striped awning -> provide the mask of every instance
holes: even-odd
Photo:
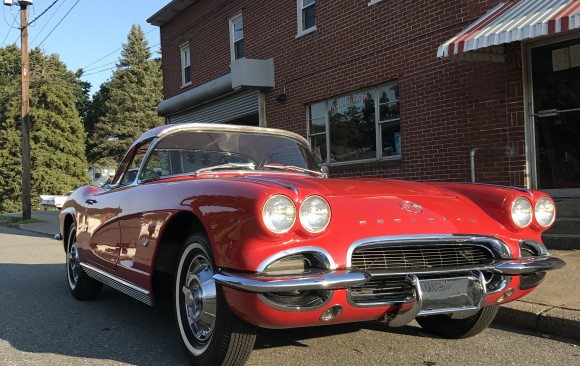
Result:
[[[449,57],[456,56],[466,53],[475,53],[491,55],[497,54],[497,47],[507,43],[545,36],[580,28],[580,0],[510,0],[500,3],[464,30],[440,46],[437,52],[437,57]]]

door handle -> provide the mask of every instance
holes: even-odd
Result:
[[[97,203],[97,201],[93,199],[88,199],[84,202],[87,204],[92,205],[96,203]]]

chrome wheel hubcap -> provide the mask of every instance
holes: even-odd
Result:
[[[67,261],[69,277],[70,284],[74,287],[78,281],[80,273],[80,260],[75,236],[72,233],[73,237],[69,246],[69,251],[67,257]]]
[[[184,296],[184,300],[183,304],[188,324],[192,334],[199,343],[204,344],[210,339],[214,329],[216,316],[216,286],[209,261],[203,255],[197,255],[192,261],[189,266],[186,274],[185,281],[181,289]]]

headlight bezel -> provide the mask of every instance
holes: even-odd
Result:
[[[534,213],[535,209],[530,199],[524,196],[518,196],[511,202],[510,209],[510,215],[511,221],[517,229],[524,229],[530,226],[534,219]],[[524,212],[527,208],[529,218],[524,221],[518,220],[517,217],[518,214]],[[528,207],[522,207],[522,205],[526,206]],[[516,209],[519,212],[515,212]]]
[[[551,226],[554,222],[556,217],[556,207],[554,202],[550,197],[546,196],[542,196],[535,202],[534,207],[534,219],[539,228],[543,230],[546,229]],[[548,201],[549,203],[552,207],[551,219],[550,220],[547,224],[543,224],[539,218],[538,217],[538,209],[541,204],[542,201]]]
[[[271,233],[280,235],[288,233],[294,226],[296,222],[298,212],[295,204],[293,200],[289,197],[285,195],[281,194],[274,194],[267,199],[264,203],[262,207],[262,222],[268,231],[269,230]],[[280,228],[276,227],[277,226],[273,221],[271,217],[275,212],[274,208],[276,200],[281,200],[286,201],[287,205],[287,209],[291,210],[293,214],[288,217],[293,216],[288,222]],[[280,212],[276,213],[280,215]]]
[[[303,200],[298,212],[298,217],[302,228],[310,234],[319,234],[325,231],[328,227],[330,223],[332,215],[330,204],[328,202],[324,197],[317,195],[310,195]],[[319,226],[315,227],[309,222],[307,217],[306,217],[309,213],[305,211],[309,209],[310,201],[315,201],[322,202],[326,211],[326,218],[323,219],[324,224]]]

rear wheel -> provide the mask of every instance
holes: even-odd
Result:
[[[76,227],[73,223],[70,228],[67,240],[67,249],[66,266],[69,289],[74,297],[79,300],[91,300],[98,297],[102,288],[102,283],[88,276],[81,267],[79,253],[76,238]]]
[[[438,315],[422,317],[417,317],[416,320],[422,328],[431,333],[447,338],[451,338],[455,339],[472,337],[480,333],[490,325],[496,316],[499,306],[493,305],[484,307],[475,314],[469,317],[462,319],[453,319],[449,316],[445,315]]]
[[[215,267],[208,239],[204,234],[195,234],[187,239],[180,255],[175,278],[174,297],[177,324],[188,356],[193,365],[241,365],[245,364],[253,348],[256,336],[256,328],[239,320],[230,310],[225,300],[221,287],[215,283],[213,276]]]

